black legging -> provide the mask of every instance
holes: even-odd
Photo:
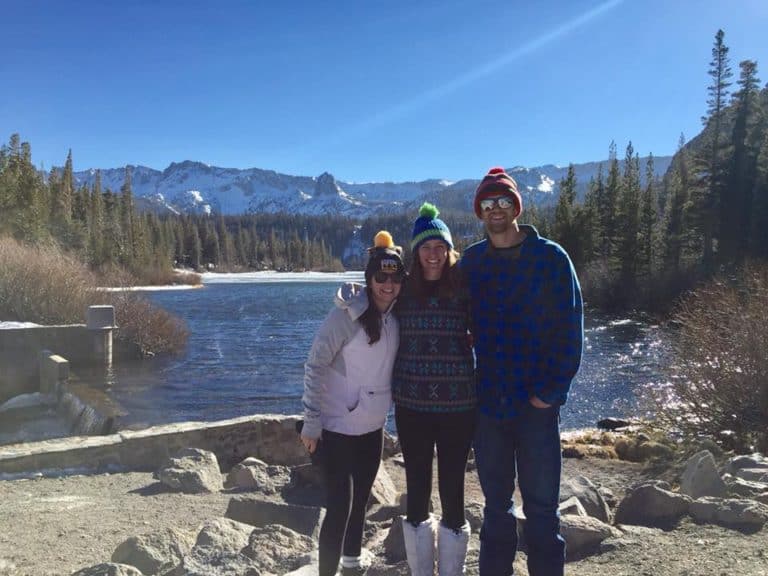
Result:
[[[366,505],[374,481],[380,464],[383,444],[383,428],[357,437],[322,430],[322,439],[324,454],[323,463],[327,490],[326,511],[319,537],[319,576],[332,576],[336,573],[342,551],[345,556],[359,556],[361,551]]]
[[[405,465],[407,489],[407,521],[415,525],[428,518],[432,484],[432,467],[434,450],[437,445],[438,483],[442,512],[442,524],[454,530],[460,529],[465,523],[464,504],[464,480],[466,464],[475,428],[476,410],[456,412],[421,412],[395,405],[395,417],[399,441],[402,449]]]

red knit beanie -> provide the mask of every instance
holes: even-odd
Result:
[[[474,203],[474,210],[477,217],[481,219],[480,201],[485,198],[503,195],[510,196],[514,200],[517,210],[516,218],[522,211],[522,200],[515,180],[505,172],[504,168],[500,167],[493,167],[488,172],[476,189]]]

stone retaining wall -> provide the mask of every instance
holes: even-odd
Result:
[[[200,448],[214,452],[224,472],[250,455],[274,464],[293,465],[308,462],[306,452],[296,436],[295,427],[298,416],[258,415],[213,422],[189,422],[157,426],[137,431],[126,431],[104,436],[81,436],[8,446],[0,446],[0,477],[26,476],[39,472],[45,475],[113,471],[155,471],[171,456],[181,449],[189,447]]]
[[[93,356],[92,333],[83,325],[66,325],[13,328],[0,330],[0,404],[15,396],[39,391],[39,366],[40,352],[45,349],[63,357],[73,363],[90,362]]]

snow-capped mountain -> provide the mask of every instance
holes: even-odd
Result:
[[[358,217],[407,208],[426,199],[437,202],[440,207],[470,210],[474,191],[480,179],[453,181],[433,179],[415,182],[358,183],[339,181],[327,172],[317,177],[293,176],[256,168],[244,169],[221,168],[193,161],[173,163],[162,171],[142,166],[130,166],[132,192],[140,208],[161,212],[209,214],[270,213],[283,212],[307,214],[336,214]],[[508,170],[518,183],[525,202],[543,206],[555,203],[559,194],[559,182],[567,175],[567,167],[546,165],[534,168],[516,167]],[[574,165],[581,196],[590,180],[596,176],[601,165],[606,176],[608,161]],[[101,170],[102,190],[119,191],[125,181],[125,168]],[[93,169],[74,174],[78,185],[93,185],[97,171]],[[664,175],[670,163],[671,157],[654,158],[655,174]]]

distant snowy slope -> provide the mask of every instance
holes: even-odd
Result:
[[[336,180],[329,172],[316,177],[284,175],[270,170],[222,168],[191,160],[172,164],[162,171],[142,166],[130,166],[132,191],[139,208],[161,212],[209,214],[270,213],[283,212],[307,214],[337,214],[358,217],[407,208],[426,199],[435,200],[446,207],[464,210],[471,209],[472,194],[480,179],[464,180],[456,182],[434,179],[417,182],[350,183]],[[539,205],[550,205],[556,202],[559,192],[559,182],[567,175],[567,167],[547,165],[534,168],[519,167],[508,169],[517,181],[525,201]],[[101,169],[102,190],[120,191],[125,181],[125,168]],[[578,193],[582,198],[590,179],[596,177],[601,162],[574,165],[579,187]],[[76,184],[94,185],[96,169],[75,173]],[[665,174],[672,157],[655,158],[655,170],[658,175]],[[603,161],[603,173],[607,174],[608,162]]]

